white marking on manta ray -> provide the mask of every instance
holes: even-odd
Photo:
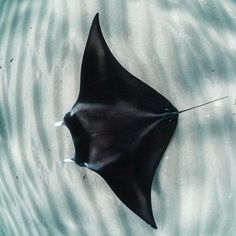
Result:
[[[56,127],[60,127],[64,125],[65,124],[63,120],[61,121],[55,122],[54,125]]]
[[[67,158],[62,161],[65,163],[74,163],[74,162],[71,158]]]
[[[119,155],[115,155],[114,157],[109,160],[100,161],[100,163],[92,164],[84,162],[84,166],[88,168],[89,169],[93,170],[97,171],[95,170],[100,170],[107,166],[108,165],[112,163],[119,158],[117,156]]]

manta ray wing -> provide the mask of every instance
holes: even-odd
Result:
[[[107,45],[102,34],[99,22],[98,13],[94,19],[90,30],[82,62],[80,91],[77,103],[84,102],[112,104],[121,102],[122,101],[126,101],[142,110],[150,111],[154,111],[158,113],[162,113],[168,109],[171,111],[178,111],[167,99],[152,88],[131,74],[124,68],[120,64],[112,54]]]

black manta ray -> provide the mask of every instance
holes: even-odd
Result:
[[[140,80],[135,77],[122,67],[112,54],[105,41],[100,28],[98,14],[97,14],[94,19],[91,27],[83,57],[81,72],[81,80],[79,96],[76,102],[70,111],[65,116],[63,121],[55,124],[58,125],[65,124],[68,128],[72,136],[75,148],[75,154],[73,158],[65,161],[72,161],[81,166],[92,170],[99,174],[107,183],[120,200],[131,210],[154,228],[157,228],[153,216],[151,204],[151,189],[153,177],[158,166],[176,128],[180,112],[163,96]],[[185,111],[196,108],[194,107],[183,111]]]

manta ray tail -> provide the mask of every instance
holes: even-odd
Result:
[[[192,107],[178,112],[179,114],[193,109],[203,106],[207,105],[211,103],[215,103],[214,102],[230,97],[228,96],[224,96],[226,97],[219,98],[205,103]]]

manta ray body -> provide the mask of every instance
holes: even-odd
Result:
[[[112,54],[105,41],[100,27],[98,13],[94,19],[90,30],[82,61],[80,91],[76,102],[70,111],[66,114],[62,123],[66,125],[71,133],[75,149],[75,155],[70,161],[94,171],[102,177],[121,201],[131,210],[154,228],[157,228],[155,222],[152,211],[151,200],[151,190],[153,178],[156,170],[172,137],[177,125],[179,114],[184,111],[179,112],[166,98],[146,84],[131,74],[123,67],[120,64]]]

